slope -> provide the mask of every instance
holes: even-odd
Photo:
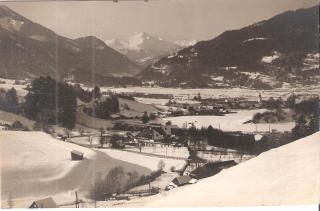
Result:
[[[149,67],[139,74],[139,77],[145,80],[150,80],[159,81],[169,86],[178,86],[185,83],[195,87],[208,86],[215,86],[220,83],[231,85],[237,85],[255,88],[271,88],[274,86],[269,82],[275,80],[291,83],[301,81],[306,83],[319,82],[319,78],[316,77],[319,72],[319,65],[313,67],[308,69],[310,71],[303,71],[306,67],[306,63],[310,58],[319,64],[319,32],[318,28],[319,6],[311,8],[285,12],[265,21],[262,21],[238,30],[227,31],[212,40],[204,41],[199,42],[191,47],[185,48],[175,54],[162,58],[152,66]],[[223,76],[221,81],[214,80],[219,76]],[[264,76],[269,76],[270,80],[264,80]],[[258,73],[255,77],[253,73]]]
[[[199,206],[207,207],[212,206],[247,206],[270,205],[316,204],[319,203],[320,187],[320,132],[296,141],[290,144],[265,152],[257,157],[229,169],[223,171],[217,175],[203,180],[194,185],[186,186],[178,189],[168,195],[148,204],[148,206],[163,207],[183,207],[190,206],[194,207]]]
[[[97,78],[100,76],[132,76],[140,72],[139,67],[126,57],[105,45],[102,41],[94,37],[89,37],[73,40],[60,36],[51,30],[29,20],[13,11],[5,6],[0,6],[0,73],[1,77],[17,79],[26,77],[49,76],[61,79],[66,78],[82,82],[91,82],[91,78],[95,73]]]

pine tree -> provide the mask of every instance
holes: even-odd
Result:
[[[18,109],[19,105],[18,102],[17,93],[15,89],[13,88],[12,88],[8,90],[5,96],[5,110],[10,112],[17,113],[18,113]]]

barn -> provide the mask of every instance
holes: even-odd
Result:
[[[31,204],[29,208],[58,208],[58,207],[55,201],[50,197],[47,198],[46,198],[39,200],[35,201]]]
[[[83,153],[75,150],[71,151],[71,160],[83,160]]]

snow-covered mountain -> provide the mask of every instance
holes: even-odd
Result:
[[[242,86],[259,89],[268,89],[280,87],[285,83],[296,84],[316,84],[320,82],[319,71],[319,30],[319,5],[315,7],[284,12],[268,20],[264,20],[237,30],[226,31],[211,40],[197,42],[196,44],[185,48],[164,57],[140,73],[140,79],[148,81],[155,81],[158,85],[175,87],[179,86],[188,87],[211,87],[215,88],[227,86]],[[215,80],[222,77],[222,80]],[[271,85],[270,81],[275,82]]]
[[[146,66],[153,63],[158,59],[163,56],[167,55],[181,48],[181,46],[175,43],[172,43],[163,39],[149,34],[144,32],[145,33],[136,33],[128,38],[120,39],[114,39],[106,41],[107,45],[125,55],[142,66]]]
[[[101,40],[96,37],[92,36],[85,37],[74,40],[58,35],[53,31],[22,16],[5,6],[0,6],[0,76],[5,78],[20,79],[18,78],[45,76],[57,77],[61,79],[69,77],[80,82],[91,83],[93,71],[97,79],[101,79],[107,77],[131,77],[141,71],[140,67],[128,58],[108,46]],[[93,58],[93,50],[95,53]]]
[[[190,39],[192,40],[180,40],[173,42],[176,44],[182,47],[188,47],[196,44],[198,41],[194,39]]]

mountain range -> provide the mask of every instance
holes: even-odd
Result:
[[[146,81],[152,81],[162,86],[210,87],[229,86],[244,86],[254,88],[271,88],[281,86],[283,82],[294,83],[319,83],[319,5],[315,7],[284,12],[268,20],[262,21],[238,30],[227,31],[213,39],[199,42],[192,46],[183,49],[171,55],[162,58],[154,64],[147,67],[144,71],[139,74],[140,79]]]
[[[94,77],[100,80],[104,77],[130,77],[135,75],[141,71],[140,67],[125,56],[109,47],[101,40],[93,36],[84,37],[73,40],[59,35],[49,29],[31,21],[13,11],[5,6],[0,6],[0,77],[19,79],[28,77],[31,78],[48,75],[52,77],[61,79],[66,78],[70,78],[76,81],[90,83]]]
[[[120,39],[114,39],[106,41],[109,46],[126,56],[140,65],[144,67],[148,65],[152,64],[162,57],[174,52],[179,49],[183,48],[183,46],[172,42],[167,41],[163,39],[149,34],[145,32],[141,33],[136,33],[128,38]],[[186,42],[183,43],[186,44]]]
[[[117,84],[128,85],[139,85],[141,81],[168,87],[211,87],[215,88],[239,86],[262,89],[280,87],[286,83],[296,83],[305,84],[320,83],[319,60],[319,6],[310,8],[284,12],[268,20],[261,21],[241,29],[227,31],[212,39],[195,43],[185,41],[177,42],[169,42],[147,33],[137,33],[128,38],[110,40],[105,42],[94,36],[88,36],[75,39],[70,39],[59,35],[47,28],[31,21],[5,6],[0,6],[0,77],[16,79],[31,78],[48,75],[54,78],[71,80],[76,82],[87,83],[97,82],[101,85],[113,85]]]

